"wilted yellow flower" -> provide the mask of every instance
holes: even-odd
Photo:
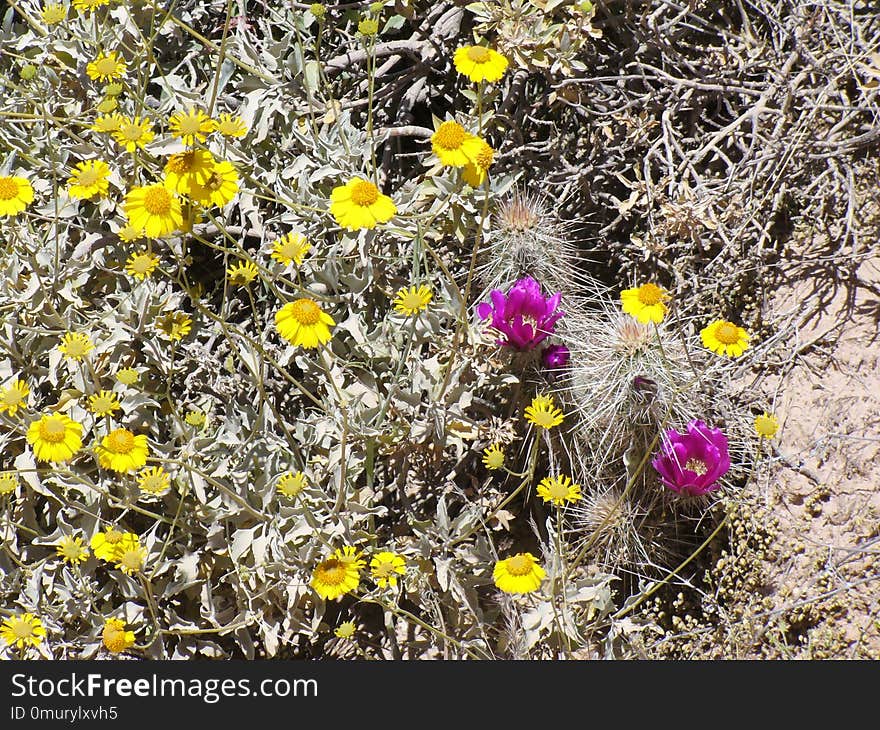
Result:
[[[140,251],[132,254],[127,260],[125,268],[126,273],[136,279],[141,280],[148,278],[157,267],[160,259],[145,249]]]
[[[47,633],[39,618],[30,613],[24,613],[6,617],[0,626],[0,635],[7,644],[22,649],[27,646],[38,646]]]
[[[62,538],[56,546],[57,555],[67,562],[74,565],[85,561],[88,557],[89,551],[82,543],[82,539],[77,536],[71,536],[69,535]]]
[[[123,117],[117,129],[113,132],[113,136],[117,143],[123,146],[128,152],[133,153],[139,148],[143,148],[154,138],[154,134],[151,123],[147,118],[142,119],[138,117],[130,118]]]
[[[0,413],[6,413],[11,417],[15,416],[19,408],[24,408],[26,405],[26,399],[30,392],[29,387],[24,380],[17,379],[8,386],[0,389]]]
[[[487,81],[494,82],[500,80],[507,68],[509,61],[495,50],[481,46],[465,46],[457,49],[454,55],[454,64],[457,71],[474,82]]]
[[[71,176],[68,180],[68,192],[71,197],[81,199],[90,199],[96,197],[105,197],[108,192],[109,184],[107,178],[111,172],[109,166],[101,160],[79,162],[73,171]]]
[[[118,102],[116,96],[108,96],[103,99],[95,106],[95,110],[103,114],[109,113],[115,111],[118,107]]]
[[[63,4],[57,3],[52,3],[44,6],[41,12],[41,17],[44,23],[50,26],[61,22],[66,19],[67,11]]]
[[[103,416],[112,415],[114,411],[119,410],[121,405],[116,394],[111,391],[106,390],[102,390],[88,398],[89,410],[97,416]]]
[[[12,493],[18,487],[18,475],[14,472],[0,472],[0,495],[7,495]]]
[[[117,428],[102,438],[101,443],[95,446],[95,451],[99,458],[100,465],[104,468],[123,473],[135,470],[145,465],[149,450],[147,436],[142,434],[136,435],[127,429],[123,428]]]
[[[540,395],[533,398],[530,406],[526,407],[525,412],[525,420],[539,428],[550,429],[562,423],[564,419],[564,415],[562,411],[555,407],[553,397]]]
[[[502,591],[512,594],[525,594],[537,590],[546,575],[546,571],[539,565],[535,557],[530,552],[524,552],[497,562],[493,571],[494,584]]]
[[[128,368],[123,368],[117,371],[115,376],[118,382],[122,383],[125,385],[132,385],[138,381],[140,377],[139,373],[135,368],[127,367]]]
[[[719,355],[724,355],[732,357],[739,357],[748,347],[749,335],[743,328],[724,320],[716,320],[701,330],[700,334],[704,346]]]
[[[395,310],[402,314],[410,316],[416,315],[427,307],[432,297],[431,289],[425,285],[420,285],[402,289],[398,291],[393,302]]]
[[[379,29],[379,22],[375,19],[369,18],[365,18],[358,22],[358,32],[365,36],[372,36],[377,34]]]
[[[95,347],[87,335],[80,333],[68,332],[63,337],[59,349],[67,358],[74,360],[80,360]]]
[[[160,496],[166,493],[170,488],[170,478],[166,471],[160,465],[143,469],[139,472],[138,479],[138,486],[140,490],[156,496]]]
[[[339,638],[346,639],[350,639],[354,636],[356,629],[354,622],[348,621],[339,625],[334,631],[334,635]]]
[[[207,135],[214,131],[215,122],[198,108],[191,107],[184,111],[180,111],[174,114],[169,120],[169,131],[173,136],[181,139],[184,144],[191,146],[197,142],[205,142]]]
[[[192,319],[182,311],[176,311],[158,317],[155,321],[155,327],[165,334],[170,340],[175,341],[180,340],[190,332],[192,323]]]
[[[25,210],[28,205],[33,201],[34,197],[33,189],[29,181],[25,178],[17,176],[0,176],[0,218],[15,215]]]
[[[108,5],[112,0],[72,0],[73,6],[81,13],[87,14],[101,6]]]
[[[651,322],[659,324],[663,320],[667,310],[665,301],[669,299],[669,293],[662,288],[652,283],[647,283],[635,288],[627,289],[621,292],[622,309],[626,313],[631,315],[644,324]]]
[[[117,52],[112,51],[107,54],[101,52],[94,60],[87,64],[86,73],[92,80],[109,81],[122,77],[126,70],[127,65]]]
[[[277,260],[286,266],[292,262],[299,266],[302,264],[305,256],[311,248],[311,245],[302,234],[291,232],[281,237],[274,242],[271,257]]]
[[[404,557],[393,552],[383,551],[372,557],[370,563],[371,575],[378,585],[383,588],[387,586],[396,587],[397,583],[397,575],[404,575],[406,571],[405,566],[406,562]]]
[[[339,225],[348,230],[371,229],[377,225],[389,221],[398,211],[390,197],[380,193],[377,187],[370,181],[355,177],[344,185],[335,187],[332,191],[330,211]]]
[[[199,428],[203,427],[206,422],[206,414],[198,409],[191,409],[186,414],[184,419],[187,424]]]
[[[244,137],[247,133],[248,129],[241,117],[226,113],[220,115],[216,123],[215,131],[226,137],[233,138],[237,138]]]
[[[227,268],[227,275],[229,283],[234,286],[248,286],[258,275],[259,271],[255,264],[249,261],[244,261]]]
[[[307,348],[314,348],[324,344],[330,340],[332,335],[328,327],[336,324],[334,319],[320,308],[314,300],[306,298],[302,298],[284,305],[275,315],[276,328],[281,336],[295,346],[301,346]]]
[[[123,620],[114,618],[106,619],[102,634],[102,642],[107,649],[112,653],[121,653],[135,644],[135,636],[134,632],[126,630],[126,624]]]
[[[94,131],[106,133],[114,133],[118,131],[126,121],[126,118],[116,112],[112,114],[105,114],[98,117],[91,128]]]

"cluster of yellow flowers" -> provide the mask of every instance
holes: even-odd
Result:
[[[14,646],[21,651],[29,646],[37,647],[46,636],[46,630],[39,618],[31,613],[21,613],[6,618],[0,625],[0,636],[9,646]],[[115,618],[107,618],[102,631],[102,644],[112,653],[121,653],[135,644],[135,633],[127,629],[125,620]]]
[[[333,553],[315,567],[310,583],[313,589],[325,600],[339,599],[343,596],[358,589],[362,570],[365,566],[362,553],[352,546],[344,546]],[[401,555],[388,551],[383,551],[374,555],[370,562],[371,576],[380,588],[397,587],[397,576],[406,574],[406,559]]]

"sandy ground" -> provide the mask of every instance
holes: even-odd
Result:
[[[763,655],[797,658],[880,658],[880,423],[880,332],[880,299],[868,289],[859,288],[852,316],[846,317],[845,295],[842,291],[822,315],[799,332],[803,343],[829,332],[829,336],[801,358],[786,377],[767,380],[768,394],[782,427],[777,441],[783,464],[759,483],[765,500],[780,521],[775,550],[776,560],[768,566],[769,580],[767,587],[773,607],[768,618],[788,628],[763,648]],[[880,283],[880,255],[876,254],[859,265],[858,277],[876,288]],[[807,294],[807,287],[781,292],[775,306],[783,306]]]

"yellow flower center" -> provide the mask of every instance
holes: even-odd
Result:
[[[383,561],[373,568],[375,576],[379,578],[385,578],[389,577],[396,572],[392,562],[385,562]]]
[[[554,419],[553,413],[550,411],[541,409],[536,411],[533,417],[534,425],[548,429],[553,427]]]
[[[362,180],[355,183],[352,189],[351,198],[356,205],[363,206],[369,206],[373,204],[378,200],[379,192],[377,187],[369,181]]]
[[[92,399],[92,408],[94,412],[101,413],[109,412],[115,409],[116,405],[115,401],[105,396],[98,395]]]
[[[120,126],[119,130],[125,140],[132,142],[136,142],[143,136],[143,130],[140,126],[133,124],[125,123]]]
[[[152,215],[166,215],[170,212],[172,198],[165,188],[160,186],[153,186],[144,194],[144,208]]]
[[[488,61],[490,57],[490,52],[487,48],[479,46],[473,46],[468,49],[467,54],[468,59],[476,63],[484,63]]]
[[[10,177],[0,177],[0,200],[6,201],[7,200],[11,200],[17,197],[18,193],[18,184]]]
[[[651,283],[647,283],[638,288],[638,299],[644,306],[653,306],[661,302],[663,294],[663,290],[659,287]]]
[[[551,480],[548,487],[548,494],[551,499],[563,499],[567,497],[569,492],[568,487],[563,484],[561,480]]]
[[[435,144],[440,147],[451,150],[458,149],[466,139],[467,134],[462,126],[453,121],[447,121],[442,123],[436,132],[434,138]]]
[[[424,305],[424,301],[419,293],[411,290],[406,293],[400,300],[400,304],[403,308],[410,309],[419,309]]]
[[[123,533],[112,528],[110,528],[104,535],[105,542],[111,545],[115,545],[121,541],[123,537]]]
[[[695,458],[691,458],[685,463],[685,468],[701,476],[707,473],[708,469],[706,464],[703,460]]]
[[[100,179],[100,175],[99,171],[93,168],[83,170],[79,173],[77,181],[79,185],[86,187],[92,186]]]
[[[64,440],[66,432],[66,426],[61,418],[51,416],[40,422],[39,435],[42,440],[51,443],[58,443]]]
[[[179,119],[178,125],[181,135],[191,135],[199,133],[202,122],[198,115],[192,115],[188,116],[184,116]]]
[[[195,157],[194,151],[180,153],[171,155],[166,166],[166,170],[180,175],[190,171],[194,165]]]
[[[507,570],[511,575],[519,577],[527,575],[532,572],[533,563],[530,557],[521,553],[507,560]]]
[[[476,156],[476,162],[479,167],[485,170],[489,168],[493,162],[495,150],[487,144],[482,147],[480,151]]]
[[[291,310],[291,314],[300,324],[308,326],[316,324],[320,320],[321,309],[315,302],[309,299],[299,299],[293,303]]]
[[[10,623],[11,623],[12,631],[17,639],[26,639],[34,635],[33,626],[27,622],[19,619],[13,618]]]
[[[114,431],[108,435],[106,447],[115,453],[122,454],[128,453],[134,448],[135,442],[135,438],[133,433],[126,429],[121,428]]]
[[[728,322],[723,322],[716,328],[715,335],[719,342],[727,345],[736,344],[739,340],[738,326]]]
[[[64,558],[73,561],[78,559],[82,553],[82,548],[72,541],[71,541],[61,546],[61,553]]]
[[[344,582],[347,570],[346,564],[335,558],[331,558],[321,564],[316,570],[317,580],[326,585],[338,585]]]
[[[117,63],[113,57],[105,57],[95,62],[94,68],[98,75],[103,76],[110,76],[117,73]]]

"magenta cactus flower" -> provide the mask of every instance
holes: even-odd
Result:
[[[542,360],[545,367],[549,369],[558,369],[563,367],[568,363],[570,356],[570,351],[565,345],[550,345],[542,352]]]
[[[490,292],[491,303],[483,302],[478,305],[477,312],[482,320],[492,316],[492,326],[505,336],[497,340],[497,344],[509,346],[521,351],[533,349],[553,333],[556,322],[566,313],[557,309],[561,299],[561,291],[548,298],[543,296],[539,282],[528,276],[517,281],[507,295],[497,289]]]
[[[662,448],[652,461],[652,465],[660,475],[663,485],[677,493],[693,496],[701,496],[719,488],[718,480],[729,470],[731,463],[729,455],[727,438],[720,429],[708,427],[702,420],[693,420],[687,426],[687,432],[682,434],[672,429],[667,430]]]

